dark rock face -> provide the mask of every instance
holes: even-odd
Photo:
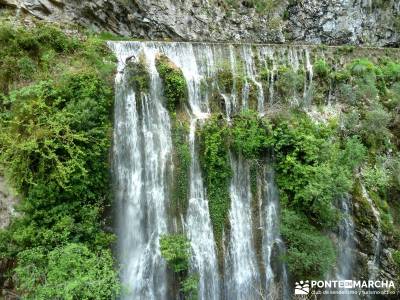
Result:
[[[246,1],[238,1],[236,8],[228,7],[225,0],[90,0],[84,1],[70,0],[0,0],[0,6],[11,8],[48,21],[79,24],[100,31],[110,31],[120,35],[149,39],[159,39],[168,38],[176,40],[201,41],[241,41],[281,43],[286,42],[340,44],[361,44],[377,46],[395,46],[400,44],[400,2],[396,0],[375,1],[369,0],[287,0],[279,1],[262,11],[248,5]]]

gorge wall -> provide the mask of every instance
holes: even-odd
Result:
[[[0,0],[0,7],[13,10],[15,14],[26,14],[50,22],[79,24],[97,31],[109,31],[119,35],[148,39],[161,39],[168,38],[176,40],[199,41],[242,41],[283,43],[288,42],[337,44],[353,44],[381,46],[395,46],[399,44],[400,12],[400,3],[395,0],[346,0],[322,1],[286,0],[282,1],[272,0],[254,0],[238,1],[216,0],[167,0],[119,0],[115,1],[105,0],[78,1],[52,0]]]

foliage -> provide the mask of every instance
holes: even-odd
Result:
[[[197,299],[197,295],[199,278],[197,275],[188,275],[189,268],[190,250],[190,244],[188,240],[185,235],[179,234],[161,235],[160,242],[160,248],[161,254],[166,261],[168,265],[174,272],[177,276],[179,282],[181,286],[181,291],[184,295],[186,299]]]
[[[223,93],[229,93],[232,91],[233,85],[233,75],[231,71],[231,70],[228,69],[228,66],[222,66],[217,72],[216,74],[219,87]]]
[[[292,68],[285,66],[279,66],[277,74],[278,77],[275,83],[276,88],[284,103],[290,103],[291,100],[303,91],[305,77],[304,73],[299,72],[295,72]]]
[[[107,174],[104,170],[109,142],[108,134],[110,129],[109,114],[112,96],[111,90],[104,87],[101,78],[87,73],[76,74],[66,75],[63,82],[58,87],[53,81],[47,81],[18,90],[10,95],[12,106],[10,112],[12,117],[4,125],[0,141],[2,148],[0,160],[5,167],[8,178],[14,178],[13,182],[19,192],[26,194],[30,187],[50,180],[69,192],[73,195],[84,195],[91,198],[91,189],[95,190],[107,181]],[[88,174],[101,174],[101,177],[93,177]]]
[[[281,233],[286,242],[287,249],[287,253],[284,258],[288,265],[289,270],[296,280],[303,278],[317,278],[315,279],[324,278],[335,262],[335,251],[331,241],[310,224],[304,215],[288,209],[282,210]]]
[[[384,192],[387,188],[389,185],[390,178],[390,174],[383,165],[368,165],[363,169],[362,173],[365,185],[367,189],[376,192],[384,193]]]
[[[325,79],[329,76],[330,72],[331,72],[330,67],[325,60],[322,59],[316,60],[313,65],[313,69],[316,75],[317,76],[321,79]]]
[[[110,183],[108,157],[110,144],[113,74],[114,69],[113,58],[104,43],[95,37],[89,37],[81,41],[67,36],[56,27],[39,24],[29,29],[1,25],[0,30],[0,52],[5,59],[1,61],[0,77],[2,77],[0,115],[0,162],[8,181],[12,183],[22,199],[18,209],[20,217],[14,219],[8,230],[0,232],[1,248],[1,257],[16,261],[16,270],[9,275],[16,280],[16,287],[24,297],[38,299],[62,298],[71,299],[108,299],[116,297],[119,287],[109,248],[114,239],[113,235],[102,230],[105,224],[104,211],[110,204]]]
[[[95,67],[97,72],[101,73],[104,76],[110,76],[114,67],[110,62],[114,59],[108,51],[105,43],[94,36],[87,38],[84,42],[80,42],[77,38],[72,38],[67,36],[59,29],[53,25],[49,25],[44,23],[39,23],[30,29],[26,29],[22,27],[16,27],[11,24],[5,23],[0,26],[0,55],[2,59],[0,62],[0,91],[7,93],[11,90],[31,82],[44,79],[57,78],[67,69],[73,70],[84,69],[87,67]]]
[[[199,276],[197,275],[190,275],[192,276],[188,276],[182,283],[182,287],[181,290],[184,294],[186,296],[185,298],[189,300],[194,300],[198,299],[198,294]]]
[[[400,250],[395,250],[397,251],[394,251],[392,255],[393,259],[394,260],[396,264],[398,269],[400,270]]]
[[[330,226],[335,222],[337,217],[332,202],[338,197],[348,192],[351,187],[353,170],[360,164],[365,155],[365,149],[356,138],[349,140],[341,150],[340,141],[333,139],[336,128],[335,124],[330,125],[316,124],[303,114],[299,114],[287,119],[283,118],[275,121],[274,134],[275,141],[274,146],[276,157],[277,183],[281,193],[282,200],[287,206],[303,212],[316,224],[323,226]]]
[[[150,86],[150,75],[147,69],[146,63],[145,62],[143,58],[141,56],[141,58],[138,62],[130,61],[128,62],[126,66],[126,70],[128,78],[128,82],[136,89],[140,92],[147,93],[149,92]]]
[[[181,273],[179,272],[187,271],[189,267],[190,247],[190,243],[184,235],[176,234],[174,235],[165,235],[160,238],[160,246],[161,254],[167,262],[169,267],[176,273]]]
[[[156,58],[156,67],[159,74],[163,81],[164,85],[164,94],[167,100],[167,107],[171,113],[179,107],[182,107],[187,101],[188,94],[186,81],[181,70],[170,61],[169,58],[164,55],[161,55]]]
[[[191,159],[190,148],[188,139],[189,131],[187,120],[180,115],[172,114],[171,119],[172,124],[171,133],[172,141],[174,149],[174,184],[172,192],[172,199],[174,207],[178,213],[183,214],[186,212],[189,198],[189,176]]]
[[[264,119],[259,117],[256,111],[245,111],[234,117],[232,125],[229,132],[230,136],[231,145],[234,150],[243,154],[245,158],[252,159],[259,158],[267,149],[271,147],[272,141],[272,129],[270,124]]]
[[[33,248],[21,252],[18,255],[19,264],[15,271],[18,279],[21,283],[18,290],[27,297],[35,299],[114,299],[118,294],[120,288],[117,277],[113,269],[113,259],[109,250],[103,250],[98,253],[93,253],[84,244],[71,243],[58,247],[48,253],[42,248]]]
[[[201,164],[204,171],[205,181],[207,188],[211,221],[213,225],[214,234],[218,248],[222,246],[222,237],[224,226],[227,221],[230,204],[230,196],[228,190],[231,174],[231,170],[229,161],[227,144],[228,128],[221,116],[217,115],[207,120],[207,121],[201,129],[199,133],[200,139],[200,150]]]
[[[375,104],[365,111],[361,123],[361,134],[366,144],[373,150],[378,150],[383,147],[387,147],[389,145],[391,136],[392,136],[388,128],[390,120],[390,115],[380,104]]]

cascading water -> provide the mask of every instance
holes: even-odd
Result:
[[[338,248],[336,271],[332,278],[335,280],[353,280],[354,257],[355,237],[355,228],[352,216],[351,207],[351,202],[349,196],[343,196],[340,200],[339,205],[339,209],[341,213],[342,218],[339,224],[338,239]],[[358,299],[358,295],[346,294],[341,295],[331,295],[324,297],[324,299],[335,300],[333,299],[348,300],[353,300]]]
[[[263,228],[262,245],[262,250],[266,276],[265,281],[265,289],[267,297],[266,299],[289,299],[289,292],[287,272],[285,264],[279,261],[278,256],[284,253],[284,245],[279,233],[279,201],[277,188],[275,182],[273,169],[268,161],[267,165],[263,167],[262,173],[258,180],[258,184],[261,189],[261,193],[258,194],[262,197],[261,202],[264,208],[261,220],[261,228]],[[279,268],[278,272],[274,271],[272,266],[275,263]]]
[[[232,153],[230,157],[233,174],[230,189],[231,200],[230,219],[230,239],[225,262],[225,293],[226,299],[258,299],[262,295],[259,274],[254,247],[252,228],[251,211],[251,203],[252,195],[250,189],[250,172],[248,163],[244,160],[242,156],[236,157]]]
[[[190,173],[190,196],[187,215],[187,221],[186,225],[189,238],[191,242],[193,254],[192,271],[200,275],[199,286],[199,295],[200,299],[220,299],[220,289],[217,259],[215,253],[213,234],[209,215],[208,204],[205,195],[198,158],[195,147],[195,132],[197,119],[192,119],[190,127],[190,149],[192,159]]]
[[[159,236],[167,231],[166,203],[168,198],[166,194],[166,171],[171,160],[171,142],[169,116],[161,101],[162,97],[161,82],[154,65],[154,57],[155,53],[146,47],[139,47],[135,44],[121,43],[111,43],[110,45],[117,56],[119,64],[116,79],[115,127],[114,138],[114,172],[118,210],[119,257],[121,265],[121,280],[127,291],[121,298],[126,299],[167,299],[167,280],[166,267],[159,250]],[[137,59],[139,50],[144,52],[148,63],[151,82],[150,94],[137,95],[127,84],[124,69],[128,58],[133,56]]]
[[[370,205],[371,209],[376,221],[377,227],[374,233],[373,239],[374,241],[374,249],[373,251],[374,255],[372,260],[368,261],[368,269],[370,277],[369,279],[371,280],[375,280],[376,279],[378,275],[380,258],[381,246],[381,241],[382,235],[380,223],[380,214],[373,201],[370,197],[364,185],[362,185],[362,191],[363,197],[367,200]]]
[[[262,45],[253,48],[248,45],[233,45],[198,43],[130,42],[116,42],[109,45],[117,55],[119,63],[116,84],[114,148],[114,166],[118,215],[118,246],[122,283],[128,289],[121,299],[172,299],[174,293],[168,289],[169,278],[166,265],[159,252],[159,239],[161,235],[179,228],[170,226],[172,216],[167,215],[170,193],[169,184],[173,175],[171,129],[169,115],[165,107],[162,82],[155,66],[156,57],[160,54],[167,56],[182,72],[188,87],[188,117],[190,121],[189,143],[191,157],[188,208],[182,224],[191,244],[191,264],[190,271],[199,275],[199,299],[289,299],[286,267],[277,257],[285,249],[279,235],[278,200],[272,169],[268,165],[259,176],[259,228],[254,228],[255,223],[252,219],[252,199],[249,164],[242,156],[231,153],[230,157],[233,174],[230,187],[231,205],[229,217],[230,227],[226,234],[224,270],[219,270],[206,192],[203,182],[196,145],[196,128],[210,115],[210,111],[214,109],[208,101],[217,93],[221,95],[224,103],[218,107],[228,120],[242,109],[252,108],[263,114],[274,101],[274,84],[278,64],[289,65],[294,70],[299,70],[302,63],[309,73],[308,78],[312,78],[312,66],[303,47],[290,47],[286,50]],[[144,58],[151,79],[149,92],[139,93],[129,86],[124,69],[128,60],[138,61]],[[221,66],[226,66],[232,76],[232,87],[222,90],[221,83],[215,79]],[[255,230],[261,230],[261,261],[256,252],[254,238]],[[264,68],[269,68],[268,82],[261,82],[259,71]],[[236,85],[241,80],[245,80],[244,86]],[[251,88],[253,100],[249,102]],[[266,65],[260,65],[259,61],[264,61]]]

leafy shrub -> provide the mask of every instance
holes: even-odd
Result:
[[[207,121],[201,129],[199,133],[200,151],[200,158],[201,165],[204,171],[205,181],[207,188],[209,204],[210,216],[213,227],[216,243],[218,247],[222,247],[222,235],[224,226],[227,221],[230,204],[230,196],[228,191],[231,175],[231,171],[228,154],[227,143],[228,129],[225,122],[221,117],[217,115],[207,120]]]
[[[219,87],[223,93],[229,93],[232,91],[233,85],[233,75],[231,71],[231,70],[228,69],[228,66],[223,66],[218,70],[216,75],[217,77]]]
[[[32,78],[36,69],[36,65],[35,64],[30,58],[26,57],[23,57],[18,60],[17,65],[18,68],[20,73],[20,77],[23,79],[28,79]]]
[[[374,165],[372,166],[368,165],[363,169],[362,173],[365,185],[367,189],[376,192],[380,192],[382,195],[387,188],[388,188],[390,180],[390,174],[388,170],[385,169],[383,165]]]
[[[176,110],[180,106],[181,106],[187,102],[187,84],[185,79],[181,70],[176,66],[165,55],[161,55],[156,58],[156,67],[159,74],[163,81],[164,85],[164,94],[167,100],[167,108],[172,112]]]
[[[287,207],[292,207],[308,216],[312,222],[321,226],[330,226],[336,222],[337,216],[332,204],[336,198],[348,192],[351,187],[353,169],[359,165],[364,157],[364,148],[356,139],[349,141],[342,150],[340,142],[332,139],[335,133],[336,125],[329,126],[322,124],[316,124],[303,114],[299,114],[287,119],[283,118],[275,121],[274,134],[274,146],[276,161],[277,183],[281,193],[282,200]]]
[[[374,64],[370,61],[367,59],[356,59],[351,63],[350,67],[351,75],[359,77],[363,77],[367,75],[371,75],[371,74],[375,75],[376,68]]]
[[[320,79],[327,79],[330,73],[331,72],[330,67],[325,60],[321,59],[320,59],[313,63],[313,69],[315,73]]]
[[[292,68],[285,66],[280,66],[277,73],[277,79],[275,83],[278,93],[281,95],[282,99],[285,103],[289,103],[297,94],[301,93],[304,87],[304,83],[305,79],[304,73],[300,73],[295,72]]]
[[[128,80],[129,84],[133,85],[133,87],[138,90],[137,91],[145,93],[148,93],[150,88],[150,75],[147,69],[147,67],[143,58],[142,58],[137,62],[131,61],[127,63],[125,72],[127,72]]]
[[[179,272],[187,271],[189,267],[190,247],[190,243],[184,235],[174,234],[176,235],[165,235],[160,238],[160,246],[161,254],[167,262],[169,267],[176,273],[181,273]]]
[[[287,248],[287,254],[282,258],[287,262],[289,270],[296,280],[304,278],[317,278],[315,279],[323,278],[335,263],[335,250],[330,240],[319,232],[316,228],[310,225],[306,217],[300,213],[296,213],[295,211],[284,209],[282,212],[281,229],[281,233],[286,242]]]
[[[197,299],[198,284],[199,278],[196,274],[192,275],[187,274],[189,270],[190,248],[190,244],[188,240],[184,235],[178,234],[171,234],[167,235],[161,236],[160,241],[160,246],[161,254],[166,261],[168,265],[174,272],[177,276],[179,282],[181,286],[180,290],[184,295],[186,299]]]
[[[11,113],[13,117],[4,125],[0,140],[3,150],[0,157],[1,163],[5,166],[7,175],[14,180],[15,186],[19,192],[25,194],[31,186],[51,180],[66,190],[75,189],[79,195],[84,194],[87,184],[92,180],[90,187],[96,189],[104,184],[107,179],[107,173],[104,169],[108,148],[110,143],[108,133],[110,126],[109,117],[112,95],[111,90],[106,88],[101,79],[95,75],[82,73],[69,75],[64,78],[64,83],[59,87],[50,81],[24,88],[11,94],[12,104]],[[99,177],[89,176],[91,172],[102,175]],[[91,195],[88,190],[87,197]],[[85,187],[79,185],[83,183]]]
[[[12,183],[22,199],[18,209],[20,217],[14,219],[8,229],[0,232],[1,257],[16,262],[16,269],[6,273],[15,280],[17,290],[25,297],[39,299],[110,299],[115,298],[119,288],[117,276],[109,248],[114,239],[113,235],[102,230],[105,223],[104,211],[110,204],[110,184],[108,158],[110,144],[113,73],[115,66],[105,44],[91,37],[82,42],[69,37],[53,26],[40,24],[32,29],[12,28],[8,25],[0,26],[0,56],[5,57],[0,62],[1,92],[0,117],[0,164],[8,180]]]
[[[22,252],[18,254],[19,264],[15,271],[19,281],[20,281],[19,290],[24,296],[34,299],[113,299],[118,295],[120,288],[116,274],[113,270],[113,259],[109,250],[104,250],[98,253],[94,253],[82,244],[72,243],[56,248],[47,254],[42,248],[33,248]]]
[[[232,144],[232,148],[238,152],[242,153],[247,159],[256,159],[262,156],[260,155],[272,146],[272,129],[270,124],[266,120],[259,117],[255,111],[245,111],[234,117],[232,125],[230,129],[230,139]]]
[[[373,150],[379,150],[388,146],[389,140],[392,136],[388,128],[389,123],[391,118],[389,113],[379,104],[375,104],[365,111],[363,120],[361,122],[361,134],[366,144]]]

